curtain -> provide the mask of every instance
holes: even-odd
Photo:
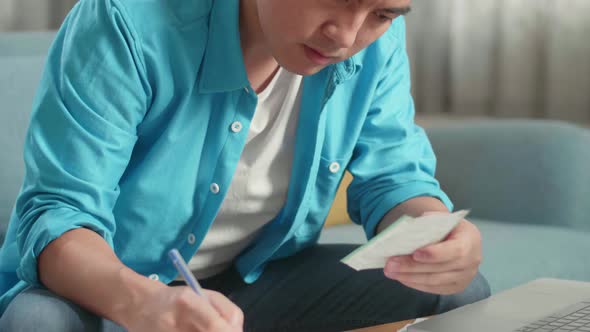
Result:
[[[413,0],[413,12],[408,17],[408,48],[412,65],[413,91],[418,113],[441,115],[551,118],[590,123],[590,0]],[[56,29],[76,0],[0,0],[0,31],[13,30],[35,30]]]
[[[57,29],[70,8],[78,1],[74,0],[0,0],[0,31],[52,30]]]
[[[412,2],[414,9],[408,17],[408,39],[417,111],[424,114],[450,114],[464,116],[529,117],[559,119],[577,122],[590,123],[590,0],[584,0],[438,0],[416,0]]]

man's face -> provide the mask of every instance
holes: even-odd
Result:
[[[303,75],[313,75],[328,65],[347,59],[366,47],[377,39],[390,27],[392,20],[409,9],[411,0],[256,0],[260,24],[270,51],[280,65],[292,72]]]

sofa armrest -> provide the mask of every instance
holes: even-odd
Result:
[[[431,126],[426,128],[438,158],[437,175],[442,187],[454,202],[457,209],[468,208],[472,209],[472,217],[509,222],[567,226],[573,228],[590,230],[590,130],[563,122],[538,120],[487,120],[447,123],[440,126]]]
[[[46,56],[48,50],[56,35],[56,31],[29,31],[25,32],[4,32],[0,33],[0,56]]]

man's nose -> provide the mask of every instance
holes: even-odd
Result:
[[[348,12],[348,13],[339,15],[337,18],[327,23],[324,29],[324,34],[329,38],[334,41],[339,48],[349,48],[353,46],[357,38],[357,36],[366,18],[366,14],[355,12]]]

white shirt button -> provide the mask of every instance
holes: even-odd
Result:
[[[159,279],[159,276],[156,274],[151,274],[149,277],[149,279],[156,281],[160,280]]]
[[[187,239],[188,243],[192,245],[193,244],[196,242],[196,238],[194,234],[190,233],[192,234],[189,234]]]
[[[242,129],[243,127],[241,123],[242,122],[236,121],[232,123],[231,128],[232,132],[237,133],[239,133]]]
[[[332,162],[329,167],[330,172],[333,173],[337,173],[340,169],[340,164],[337,162]]]
[[[247,93],[250,93],[250,91],[248,87],[244,87],[244,91]]]
[[[213,182],[210,186],[210,191],[214,194],[218,194],[220,190],[220,188],[218,184],[214,183]]]

